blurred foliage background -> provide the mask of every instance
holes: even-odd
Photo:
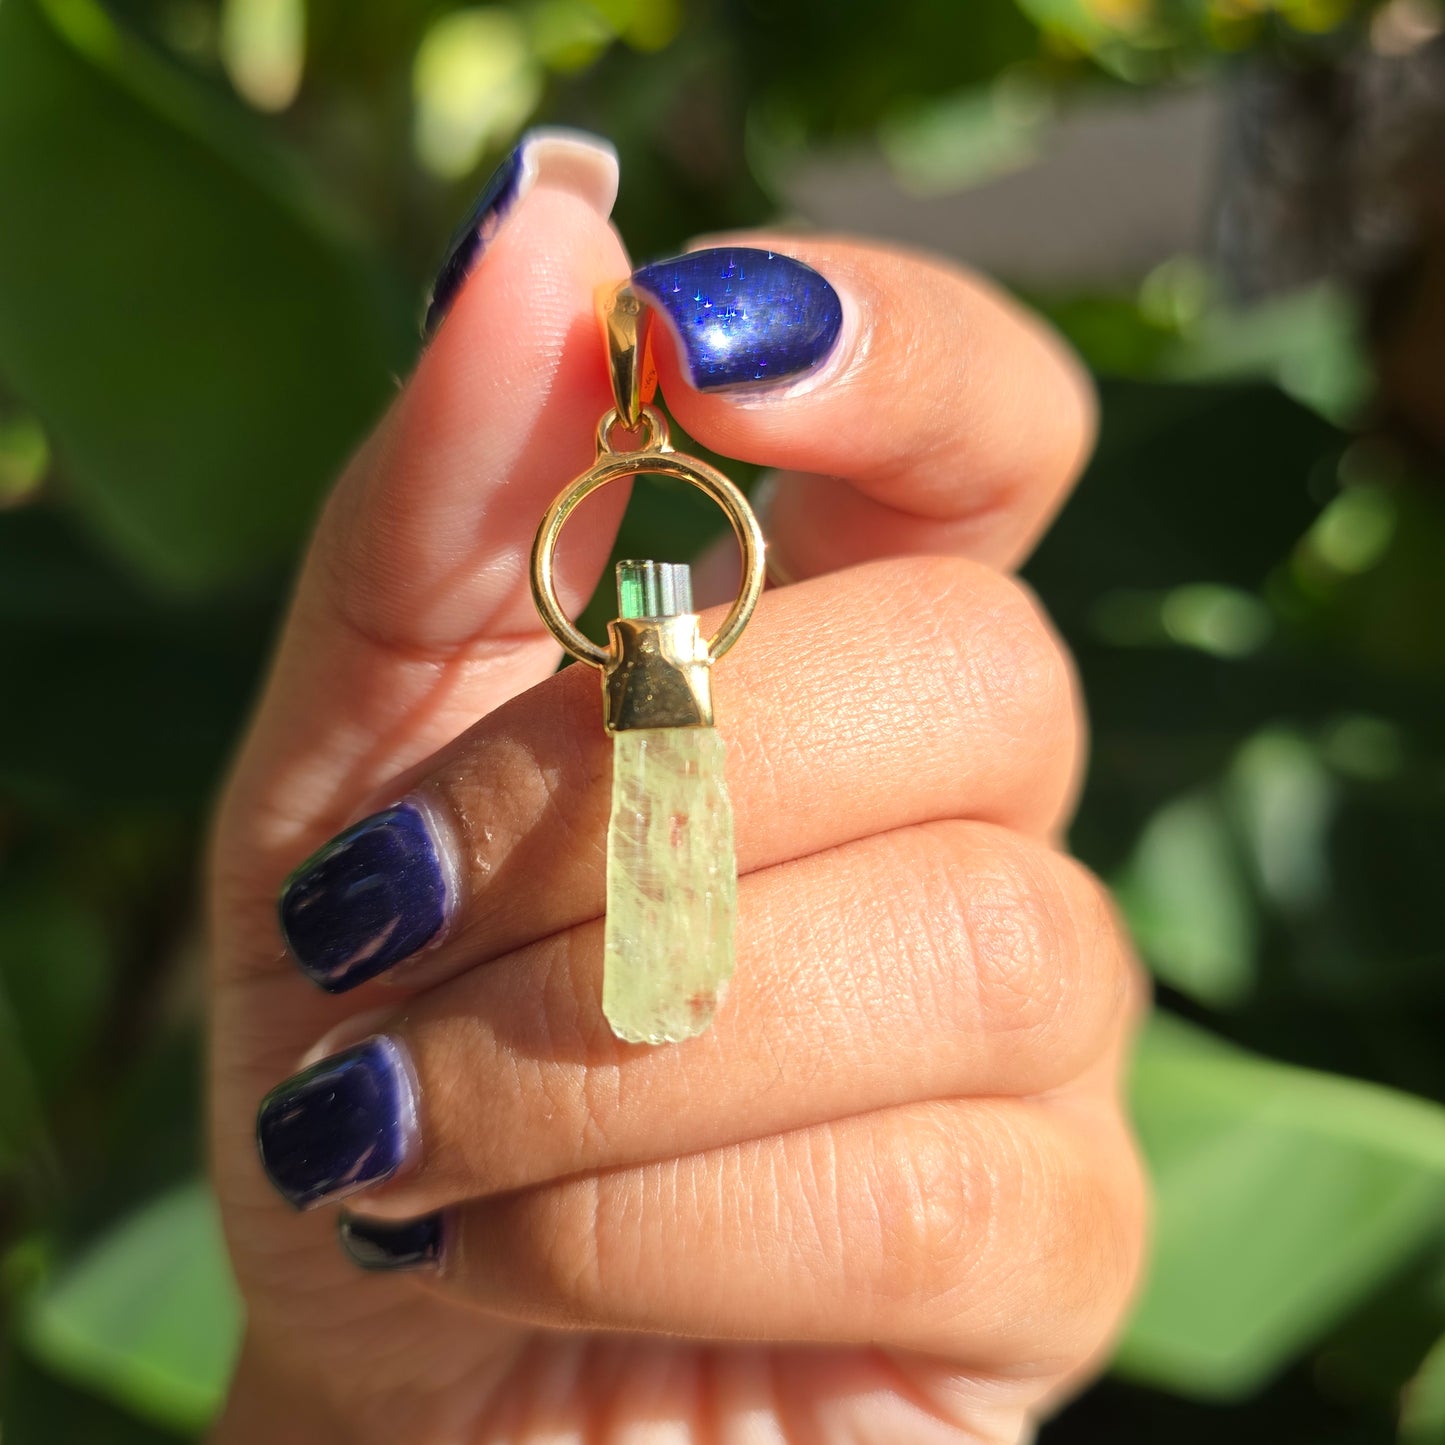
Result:
[[[637,256],[662,254],[696,231],[782,218],[897,234],[997,270],[1070,334],[1100,377],[1104,436],[1088,479],[1028,571],[1081,660],[1096,752],[1074,845],[1118,889],[1160,990],[1133,1087],[1161,1206],[1151,1282],[1109,1377],[1045,1430],[1044,1441],[1424,1442],[1445,1440],[1445,977],[1438,922],[1445,839],[1445,17],[1434,0],[889,0],[545,0],[462,8],[437,0],[0,0],[0,1284],[5,1333],[0,1419],[6,1444],[173,1441],[202,1430],[224,1387],[239,1320],[199,1159],[197,866],[206,806],[258,675],[297,552],[323,489],[415,357],[420,299],[456,214],[520,129],[536,121],[578,124],[614,138],[624,161],[617,220]],[[634,506],[623,546],[676,557],[701,544],[712,519],[685,499],[651,489]]]

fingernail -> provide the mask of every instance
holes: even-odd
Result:
[[[429,338],[442,322],[465,283],[516,206],[539,180],[579,195],[604,217],[609,216],[617,194],[619,175],[616,152],[609,142],[583,132],[559,128],[540,128],[529,131],[489,177],[465,219],[453,236],[429,297],[422,333]]]
[[[412,1270],[437,1266],[441,1260],[444,1227],[442,1214],[433,1214],[411,1221],[392,1223],[363,1219],[342,1211],[338,1221],[338,1238],[344,1252],[361,1269],[376,1272]]]
[[[634,285],[648,295],[672,325],[681,343],[692,384],[702,391],[783,379],[808,371],[826,358],[836,344],[842,325],[842,306],[837,292],[818,272],[797,260],[766,250],[728,248],[702,250],[640,268],[632,277]]]
[[[298,1209],[345,1197],[394,1176],[413,1158],[418,1139],[416,1087],[407,1056],[394,1039],[381,1034],[313,1066],[282,1083],[263,1098],[257,1117],[257,1142],[263,1168],[279,1192]]]
[[[281,931],[300,971],[327,992],[345,992],[419,951],[442,931],[455,893],[429,818],[413,803],[402,803],[361,821],[332,840],[297,868],[284,885],[278,907]]]

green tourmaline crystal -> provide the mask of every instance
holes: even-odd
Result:
[[[732,813],[725,782],[725,743],[711,727],[628,730],[614,735],[612,809],[608,846],[603,1008],[616,1035],[630,1042],[681,1041],[705,1031],[734,970],[733,932],[736,909],[736,876]]]
[[[625,560],[617,563],[615,571],[619,603],[619,617],[632,619],[673,616],[693,611],[690,567],[685,564]]]

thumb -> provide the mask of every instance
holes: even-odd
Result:
[[[223,802],[216,835],[218,875],[265,902],[267,947],[275,949],[273,893],[287,869],[344,823],[370,794],[555,666],[559,652],[532,612],[526,569],[531,538],[547,501],[592,460],[593,425],[611,397],[593,301],[598,286],[627,275],[627,257],[607,218],[617,187],[617,161],[609,146],[573,132],[539,131],[527,136],[484,191],[443,268],[428,317],[434,333],[414,375],[342,477],[317,527],[267,686]],[[588,596],[608,555],[626,498],[619,487],[589,507],[559,558],[559,585],[570,606]]]

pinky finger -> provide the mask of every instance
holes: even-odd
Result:
[[[461,1208],[450,1222],[447,1266],[436,1285],[500,1316],[554,1328],[838,1346],[876,1344],[943,1357],[971,1370],[1011,1370],[1025,1360],[1030,1377],[1071,1374],[1103,1346],[1120,1316],[1135,1275],[1141,1188],[1123,1127],[1088,1112],[1019,1100],[968,1100],[893,1109],[653,1165],[578,1178]]]

